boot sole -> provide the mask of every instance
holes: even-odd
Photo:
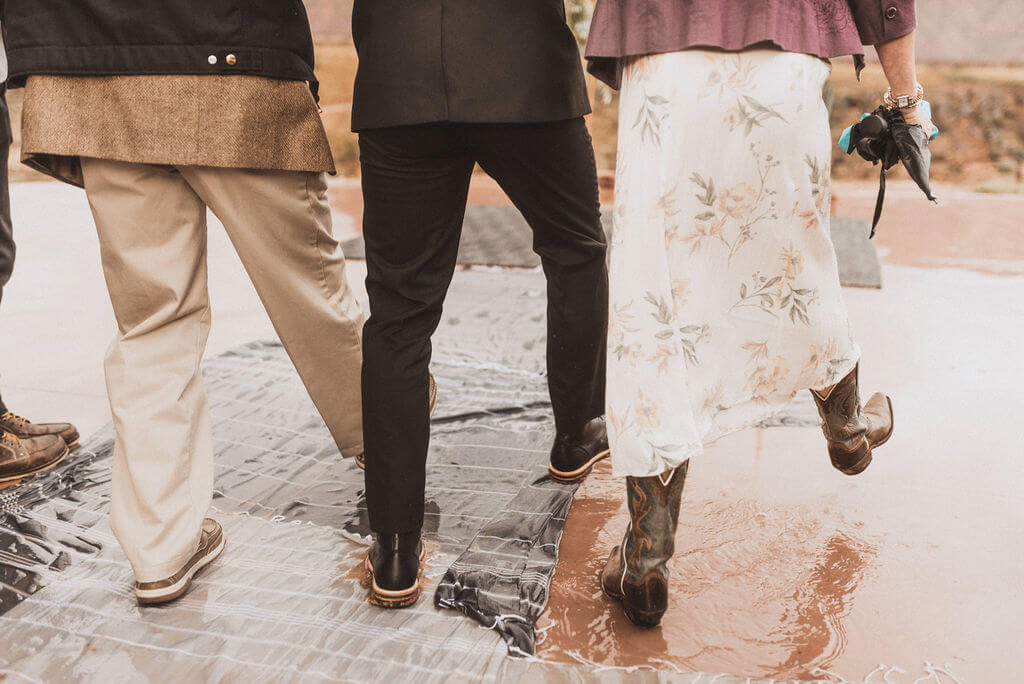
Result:
[[[364,561],[365,567],[371,581],[370,604],[387,609],[398,609],[410,607],[418,601],[422,592],[418,575],[416,582],[409,588],[395,591],[381,589],[376,582],[372,566],[368,554]],[[425,547],[420,553],[420,562],[421,566],[425,555]]]
[[[66,445],[63,452],[51,462],[30,471],[14,475],[4,477],[0,477],[0,484],[15,482],[20,481],[34,475],[50,470],[63,461],[67,457],[70,452],[70,448]]]
[[[185,594],[190,587],[192,581],[196,575],[220,556],[226,546],[226,538],[222,530],[220,543],[209,553],[196,563],[191,572],[173,585],[164,589],[156,590],[136,590],[136,598],[139,605],[150,606],[171,602]]]
[[[878,442],[870,447],[872,451],[867,454],[866,457],[850,468],[844,469],[840,469],[840,472],[850,476],[854,476],[863,472],[871,463],[873,459],[872,453],[874,449],[882,446],[889,441],[894,432],[895,422],[893,407],[891,398],[886,395],[887,404],[891,421],[890,429],[884,437]]]
[[[574,483],[580,481],[585,478],[596,464],[610,455],[610,449],[599,453],[578,469],[571,471],[560,471],[549,465],[549,472],[552,478],[562,483]]]

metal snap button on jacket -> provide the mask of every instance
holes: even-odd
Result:
[[[898,14],[898,10],[895,6],[891,6],[887,8],[887,9],[885,14],[886,18],[890,20],[895,19]]]
[[[225,59],[226,63],[230,66],[234,66],[236,64],[237,60],[236,56],[233,54],[228,54]]]
[[[9,69],[9,87],[23,88],[30,74],[79,76],[85,73],[108,76],[151,74],[193,74],[203,59],[208,64],[199,71],[210,73],[223,69],[271,79],[305,81],[316,99],[318,85],[313,67],[314,51],[308,19],[301,0],[132,0],[0,0]],[[395,2],[376,2],[388,18]],[[224,61],[230,51],[236,58],[234,66]],[[556,8],[563,0],[542,0]],[[415,101],[416,95],[407,94],[401,102]],[[402,5],[418,6],[429,1],[420,0]],[[428,0],[439,9],[442,0]],[[394,35],[406,35],[397,27]],[[891,5],[895,0],[878,0]],[[481,0],[462,0],[470,4]]]

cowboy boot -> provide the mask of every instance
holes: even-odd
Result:
[[[866,469],[871,462],[873,449],[887,442],[893,433],[894,423],[891,398],[881,393],[874,394],[862,409],[861,405],[858,380],[859,363],[850,373],[823,395],[813,389],[811,393],[823,422],[822,429],[827,441],[830,458],[834,467],[847,475],[856,475]]]
[[[627,479],[628,505],[631,519],[621,546],[614,547],[601,574],[602,589],[606,595],[621,602],[626,616],[637,626],[648,628],[657,626],[668,607],[668,562],[674,552],[675,535],[678,525],[681,497],[688,469],[688,461],[674,470],[659,476]]]

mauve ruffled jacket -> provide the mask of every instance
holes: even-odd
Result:
[[[586,53],[589,72],[614,88],[620,88],[623,58],[703,47],[736,52],[756,45],[770,45],[786,51],[804,53],[823,58],[853,55],[859,71],[863,66],[863,45],[877,45],[906,35],[916,28],[916,0],[597,0]]]

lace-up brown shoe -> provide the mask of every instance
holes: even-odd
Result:
[[[63,439],[56,435],[47,435],[22,439],[5,430],[0,430],[0,483],[10,483],[52,468],[66,457],[69,450]]]
[[[436,381],[432,374],[429,377],[429,416],[432,417],[435,412],[438,389]],[[365,470],[365,453],[360,453],[354,457],[354,462],[360,469]]]
[[[80,438],[78,430],[71,423],[33,423],[25,418],[9,411],[0,415],[0,428],[5,430],[22,439],[50,435],[56,435],[63,439],[70,449],[78,448]]]
[[[206,518],[203,522],[199,545],[196,551],[180,570],[168,578],[152,582],[135,582],[135,591],[138,603],[142,605],[152,605],[165,603],[177,599],[189,589],[192,579],[198,572],[217,558],[224,549],[225,540],[221,526],[214,519]]]

